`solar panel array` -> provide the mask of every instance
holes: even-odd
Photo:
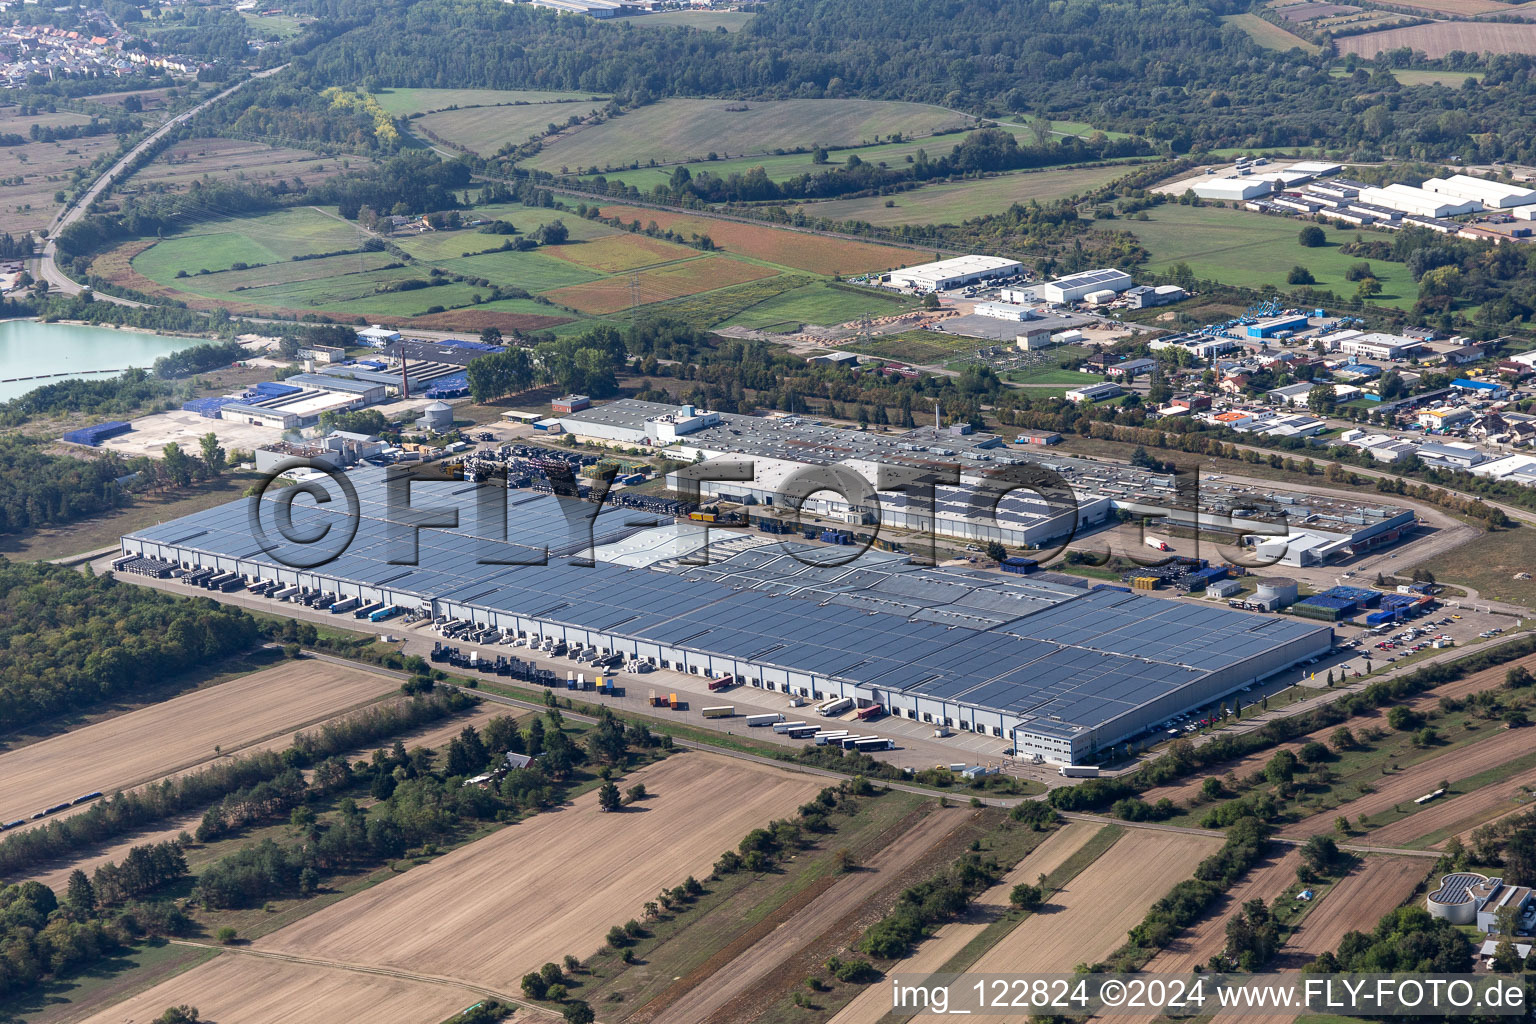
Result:
[[[834,550],[793,544],[751,548],[713,565],[661,571],[603,563],[584,568],[570,563],[592,544],[618,543],[654,520],[625,510],[516,491],[509,491],[505,542],[493,518],[479,521],[477,485],[450,481],[413,483],[410,509],[456,508],[460,527],[406,530],[402,510],[390,511],[381,471],[359,470],[346,476],[358,492],[358,516],[349,518],[337,500],[322,506],[302,497],[292,502],[293,534],[312,534],[324,527],[354,538],[333,561],[312,571],[327,577],[500,611],[899,692],[923,694],[1059,724],[1062,730],[1096,725],[1221,669],[1298,637],[1327,633],[1327,628],[1059,582],[907,565],[900,556],[871,551],[847,566],[809,565],[802,559]],[[134,533],[129,536],[277,566],[252,534],[250,500],[245,499]],[[262,518],[272,536],[274,503],[287,489],[268,491]],[[413,532],[420,554],[407,565]]]

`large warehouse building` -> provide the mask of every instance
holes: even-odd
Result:
[[[1422,189],[1465,201],[1477,201],[1487,209],[1508,209],[1536,203],[1536,190],[1462,174],[1457,174],[1444,178],[1431,178],[1423,183]]]
[[[412,486],[412,509],[458,509],[462,526],[454,531],[408,526],[409,511],[388,504],[382,471],[364,468],[346,475],[357,495],[354,512],[343,502],[292,502],[292,535],[348,538],[335,557],[313,568],[291,568],[254,539],[251,500],[244,499],[129,534],[121,542],[123,553],[219,570],[481,623],[510,633],[577,641],[698,676],[736,675],[752,686],[817,699],[844,695],[909,719],[1010,740],[1021,755],[1081,763],[1178,715],[1329,650],[1333,637],[1327,626],[1136,595],[1066,577],[1019,577],[909,565],[903,556],[868,552],[848,565],[813,564],[845,549],[786,545],[763,534],[739,537],[729,558],[702,566],[681,565],[677,525],[635,526],[633,509],[607,509],[527,491],[510,491],[505,524],[480,526],[478,484],[422,480]],[[261,522],[276,522],[283,489],[274,489],[255,505]],[[640,568],[647,551],[666,552],[663,562]],[[289,563],[308,553],[270,546]],[[571,556],[591,551],[591,567],[572,564]],[[667,534],[654,545],[641,534]]]
[[[1040,286],[1039,293],[1045,301],[1058,304],[1074,303],[1095,292],[1106,291],[1120,293],[1132,287],[1133,281],[1130,275],[1113,268],[1101,268],[1067,276]]]
[[[1358,197],[1361,202],[1408,214],[1437,219],[1477,212],[1483,209],[1481,201],[1442,194],[1394,182],[1384,187],[1369,187],[1361,189]]]
[[[895,287],[925,293],[954,289],[987,281],[1013,277],[1023,269],[1020,262],[1004,258],[979,255],[968,255],[890,272],[888,281]]]

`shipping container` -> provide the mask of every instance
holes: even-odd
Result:
[[[716,706],[702,708],[701,712],[704,718],[708,719],[732,717],[735,715],[734,706]]]
[[[784,716],[780,713],[751,715],[746,717],[746,724],[750,727],[761,727],[768,726],[784,721]]]
[[[716,691],[724,689],[734,685],[734,675],[725,675],[710,680],[707,685],[710,691]]]
[[[390,605],[369,614],[369,622],[378,622],[386,620],[402,613],[403,609],[397,606]]]
[[[685,708],[687,702],[680,699],[677,693],[670,693],[668,703],[671,710],[681,710]]]
[[[650,706],[655,707],[663,706],[664,702],[658,695],[655,689],[650,690],[648,699]]]
[[[859,709],[856,714],[857,720],[866,722],[873,720],[882,716],[885,712],[884,706],[878,704],[874,704],[864,708]]]
[[[772,725],[773,731],[777,733],[787,733],[789,730],[806,727],[808,723],[801,721],[786,722],[782,720]]]
[[[342,614],[353,610],[360,605],[360,601],[358,598],[353,597],[333,604],[330,608],[331,614]]]

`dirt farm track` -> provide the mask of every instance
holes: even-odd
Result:
[[[706,753],[677,754],[625,777],[623,788],[642,781],[650,797],[618,813],[601,813],[593,790],[562,808],[541,813],[336,904],[258,941],[258,949],[429,974],[515,993],[522,974],[570,953],[583,958],[602,946],[607,929],[639,915],[644,902],[690,875],[703,877],[723,850],[734,847],[749,830],[789,813],[820,789],[825,780]]]
[[[396,681],[380,674],[311,659],[282,664],[0,754],[0,817],[8,821],[94,791],[110,792],[150,782],[214,759],[217,746],[225,756],[280,737],[392,692]]]

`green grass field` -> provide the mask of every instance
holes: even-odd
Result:
[[[583,100],[602,100],[608,97],[576,92],[525,90],[400,88],[380,90],[374,93],[380,104],[392,115],[405,116],[413,113],[442,110],[452,107],[484,106],[514,104],[539,104]]]
[[[1446,583],[1474,588],[1482,599],[1513,602],[1529,606],[1536,605],[1536,580],[1516,580],[1516,573],[1531,572],[1536,540],[1531,536],[1536,527],[1518,526],[1514,528],[1485,534],[1470,544],[1423,562],[1422,567],[1434,573],[1436,579]]]
[[[685,164],[692,175],[706,172],[724,178],[734,173],[744,174],[760,166],[773,181],[784,181],[801,175],[821,172],[844,162],[853,154],[868,163],[902,164],[922,150],[934,158],[949,154],[967,133],[952,132],[898,143],[883,143],[829,151],[827,165],[815,165],[810,152],[755,156],[715,161],[699,160]],[[675,164],[612,172],[604,176],[611,181],[621,181],[649,193],[656,185],[669,183]]]
[[[298,208],[249,217],[226,218],[205,222],[157,243],[134,260],[135,270],[162,283],[173,279],[177,270],[227,270],[235,263],[275,263],[300,255],[356,248],[365,237],[360,229],[309,208]]]
[[[1282,51],[1299,48],[1308,53],[1315,54],[1321,52],[1321,48],[1252,13],[1246,13],[1221,17],[1223,24],[1239,28],[1261,47]]]
[[[1006,210],[1011,204],[1057,199],[1090,191],[1125,175],[1129,169],[1120,165],[1103,165],[1089,168],[1020,172],[966,182],[937,184],[889,197],[880,196],[806,204],[797,210],[810,216],[844,220],[864,221],[877,226],[893,226],[905,224],[954,224],[969,219]]]
[[[514,105],[463,107],[426,114],[412,122],[413,127],[452,144],[482,155],[494,154],[507,144],[521,144],[534,135],[543,135],[551,124],[563,127],[571,116],[584,118],[602,106],[602,101],[583,100],[568,102],[549,102]]]
[[[731,317],[718,326],[742,326],[762,330],[792,330],[802,324],[835,325],[864,315],[879,316],[895,314],[914,307],[916,303],[902,299],[894,300],[873,292],[863,295],[834,288],[824,282],[816,282],[764,300]]]
[[[1160,272],[1179,262],[1187,263],[1198,277],[1246,287],[1288,289],[1286,278],[1293,265],[1305,266],[1314,276],[1318,286],[1351,297],[1356,285],[1343,279],[1345,270],[1360,259],[1339,253],[1338,246],[1355,238],[1358,231],[1324,227],[1329,243],[1321,248],[1304,248],[1297,239],[1304,225],[1295,219],[1275,217],[1239,210],[1166,204],[1148,210],[1149,221],[1118,220],[1112,226],[1133,232],[1153,254],[1148,268]],[[1385,290],[1373,302],[1409,309],[1417,298],[1417,286],[1403,264],[1370,261]]]
[[[704,10],[698,11],[679,10],[659,12],[635,19],[630,23],[637,27],[670,26],[682,26],[707,31],[723,28],[730,32],[738,31],[754,17],[753,12]]]
[[[965,117],[934,106],[906,102],[842,99],[758,101],[674,99],[643,107],[604,123],[552,142],[526,164],[532,168],[554,172],[569,169],[621,167],[636,163],[700,160],[712,151],[723,157],[770,153],[772,149],[816,145],[856,145],[874,142],[898,132],[917,135],[965,123]]]

